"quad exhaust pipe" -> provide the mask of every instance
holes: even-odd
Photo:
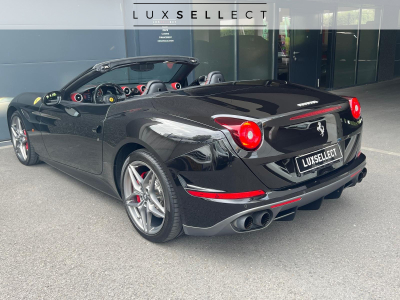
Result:
[[[272,222],[273,216],[272,212],[269,210],[263,210],[265,211],[260,211],[250,214],[242,216],[237,219],[232,223],[235,227],[241,231],[248,231],[252,229],[266,228]],[[365,167],[359,174],[357,179],[360,184],[367,174],[367,169]],[[336,196],[332,198],[338,198],[343,190],[343,186],[340,190],[339,195],[334,195]]]
[[[260,211],[262,212],[257,212],[253,215],[254,223],[255,224],[259,226],[264,227],[270,222],[272,217],[269,211]]]
[[[367,174],[367,170],[365,167],[360,173],[358,177],[358,183],[361,183],[364,178],[365,178]]]
[[[255,212],[255,213],[251,215],[247,215],[240,217],[233,222],[233,225],[237,228],[242,231],[246,231],[250,230],[253,226],[254,225],[256,225],[256,227],[265,227],[271,223],[272,219],[272,214],[270,211],[266,210],[264,211]]]
[[[252,227],[253,223],[253,219],[252,216],[248,215],[247,216],[243,216],[239,218],[234,221],[234,225],[239,229],[245,231],[243,230],[248,230]]]

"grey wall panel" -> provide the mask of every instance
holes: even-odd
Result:
[[[7,110],[8,106],[12,99],[13,98],[4,98],[0,97],[0,141],[8,140],[11,138],[10,137],[7,124]]]
[[[105,58],[101,60],[71,61],[48,63],[35,63],[0,65],[0,93],[1,97],[11,96],[12,97],[24,92],[49,92],[54,90],[58,90],[75,77],[88,68],[99,62],[108,59]]]
[[[161,29],[156,30],[141,30],[137,31],[133,30],[126,30],[126,38],[127,56],[164,55],[176,55],[191,56],[193,52],[192,49],[192,35],[191,30],[174,30],[164,31]],[[168,36],[168,40],[164,38]]]
[[[122,10],[123,2],[128,0],[35,0],[1,0],[1,9],[0,28],[43,29],[118,29],[124,29],[124,20]]]
[[[0,39],[1,43],[0,52],[0,64],[13,64],[17,63],[71,61],[82,60],[100,60],[104,59],[125,57],[126,54],[124,30],[23,30],[0,30]]]
[[[14,96],[27,91],[48,91],[60,88],[81,72],[99,62],[119,58],[126,57],[125,35],[123,30],[0,30],[0,39],[4,47],[0,47],[0,97],[9,96]]]

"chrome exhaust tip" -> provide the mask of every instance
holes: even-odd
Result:
[[[270,212],[268,211],[261,211],[253,214],[254,225],[255,224],[262,227],[263,227],[267,226],[270,222],[272,218],[272,216]]]
[[[241,230],[248,230],[252,227],[253,223],[253,217],[249,215],[245,215],[247,216],[243,216],[235,220],[234,223],[235,227],[236,227]]]

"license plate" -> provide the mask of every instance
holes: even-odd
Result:
[[[310,153],[299,156],[295,158],[297,167],[300,173],[304,173],[320,167],[326,165],[330,164],[341,159],[342,155],[341,150],[338,144],[333,145]]]

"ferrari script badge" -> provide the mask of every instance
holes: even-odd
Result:
[[[320,133],[323,138],[324,135],[324,126],[320,123],[322,122],[318,122],[318,124],[317,131],[320,132]]]
[[[312,101],[306,102],[305,102],[297,104],[297,106],[302,107],[314,104],[318,104],[319,101],[315,100]]]

